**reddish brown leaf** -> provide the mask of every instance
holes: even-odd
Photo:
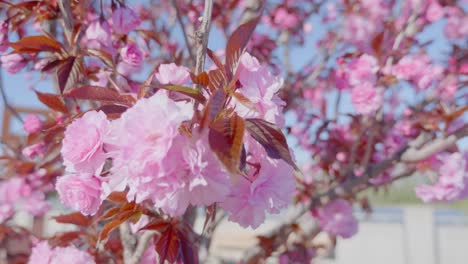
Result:
[[[224,66],[220,59],[217,56],[211,49],[207,48],[207,54],[213,62],[217,67],[218,69],[222,70],[222,74],[224,75]]]
[[[89,226],[87,225],[91,224],[91,218],[87,216],[82,215],[80,212],[76,212],[69,214],[65,215],[61,215],[54,218],[58,223],[72,224],[80,226]]]
[[[149,223],[140,229],[141,230],[149,230],[164,231],[170,224],[170,222],[168,222],[165,220],[161,219],[157,219]]]
[[[46,72],[55,68],[62,63],[62,60],[54,60],[52,61],[47,63],[41,70],[41,72]]]
[[[384,35],[384,31],[382,31],[374,37],[371,43],[373,49],[376,54],[379,55],[381,51],[381,47]]]
[[[232,93],[232,96],[238,100],[236,101],[238,101],[245,106],[250,109],[256,111],[256,108],[252,101],[245,96],[241,93],[237,92],[233,92],[235,93]]]
[[[111,218],[118,214],[120,211],[120,207],[113,207],[109,209],[100,217],[99,216],[99,220],[106,220]]]
[[[43,93],[36,91],[35,92],[39,100],[48,107],[52,109],[53,110],[64,113],[68,113],[68,110],[65,104],[61,98],[57,95],[48,93]]]
[[[292,166],[297,170],[298,169],[291,156],[289,150],[285,137],[280,129],[273,124],[262,119],[253,118],[251,119],[246,119],[245,124],[247,129],[252,137],[264,147],[269,157],[276,159],[282,159]]]
[[[104,105],[96,109],[98,111],[102,111],[106,114],[109,119],[116,119],[120,118],[121,114],[125,112],[128,108],[128,107],[121,105],[114,105],[110,104],[108,105]]]
[[[222,90],[227,84],[227,82],[222,70],[218,69],[213,70],[209,71],[209,78],[210,80],[209,87],[211,91]]]
[[[127,193],[125,192],[112,192],[107,198],[107,200],[109,200],[113,202],[120,203],[125,203],[127,202],[127,198],[126,197]]]
[[[92,49],[88,49],[87,51],[88,55],[92,56],[101,60],[107,66],[111,68],[115,67],[114,66],[112,55],[107,52],[102,50]]]
[[[36,165],[37,164],[33,162],[19,161],[17,162],[16,162],[14,167],[16,172],[19,174],[23,175],[28,174],[33,172]]]
[[[103,241],[106,240],[110,233],[111,232],[126,220],[116,219],[115,219],[105,224],[99,235],[99,241]]]
[[[159,238],[155,238],[155,248],[158,254],[160,259],[159,263],[164,264],[167,259],[170,263],[174,263],[177,259],[179,252],[180,245],[180,241],[177,235],[176,231],[172,225],[169,225]]]
[[[227,43],[226,50],[226,59],[225,70],[228,80],[231,80],[235,74],[241,57],[245,50],[249,40],[257,25],[261,17],[259,16],[239,26],[232,34],[229,39]]]
[[[57,77],[59,88],[62,93],[70,89],[79,81],[82,70],[81,59],[72,56],[65,59],[57,68]]]
[[[209,82],[209,77],[207,73],[205,72],[200,73],[198,76],[197,76],[190,72],[190,76],[193,83],[200,85],[205,87],[208,86]]]
[[[81,99],[85,100],[89,100],[106,101],[120,103],[128,105],[132,105],[136,100],[130,95],[121,95],[118,91],[108,88],[96,86],[85,85],[71,90],[64,94],[63,96],[69,98]]]
[[[67,246],[72,242],[80,237],[81,233],[81,231],[70,231],[72,232],[68,232],[60,233],[55,235],[51,238],[49,240],[49,244],[50,242],[51,246],[56,247],[56,246],[63,247]]]
[[[200,91],[192,88],[190,87],[175,85],[167,85],[160,88],[171,91],[174,91],[190,97],[198,101],[203,104],[204,103],[206,102],[206,98],[202,95]]]
[[[62,48],[61,44],[54,39],[42,35],[40,36],[31,36],[25,37],[14,43],[10,43],[10,45],[16,52],[27,53],[37,53],[42,51],[51,52],[60,52]]]
[[[239,171],[239,170],[245,125],[245,121],[235,113],[229,118],[220,118],[211,125],[209,132],[209,144],[211,148],[216,154],[219,159],[229,171],[235,173]]]

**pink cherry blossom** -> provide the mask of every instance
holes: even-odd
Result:
[[[8,44],[8,23],[5,21],[0,21],[0,52],[4,52],[8,47],[7,42]]]
[[[35,133],[39,132],[42,128],[43,127],[43,123],[39,116],[34,114],[30,114],[25,117],[23,125],[23,129],[28,133]]]
[[[82,251],[78,249],[73,246],[68,246],[70,247],[58,247],[54,249],[52,258],[51,259],[50,264],[61,264],[65,263],[74,264],[95,264],[95,261],[93,257],[88,253],[84,251]]]
[[[111,46],[112,40],[111,29],[109,23],[104,20],[98,19],[89,24],[85,32],[85,40],[88,47],[98,49],[103,49],[103,48],[107,51]]]
[[[0,182],[0,203],[4,202],[7,203],[14,203],[18,200],[23,197],[28,197],[31,193],[32,192],[31,188],[28,184],[24,178],[15,177],[5,181]]]
[[[141,21],[137,14],[131,9],[127,7],[120,7],[113,12],[112,17],[112,23],[113,31],[118,34],[127,34],[131,31],[135,29],[140,25]]]
[[[229,220],[237,223],[244,227],[249,227],[256,228],[264,222],[266,212],[276,214],[280,212],[280,209],[287,207],[292,200],[295,190],[295,180],[293,176],[293,168],[282,160],[274,160],[267,157],[264,149],[257,143],[251,140],[248,152],[252,153],[248,158],[248,162],[255,165],[249,167],[247,173],[248,179],[238,175],[238,181],[225,201],[220,204],[222,208],[230,213]]]
[[[353,86],[359,85],[366,82],[372,83],[376,83],[377,78],[376,74],[378,70],[378,66],[377,61],[374,57],[367,54],[363,54],[358,58],[353,60],[347,65],[348,77],[349,84]]]
[[[14,214],[15,212],[12,204],[10,203],[1,203],[0,201],[0,224],[4,223],[5,222],[11,218]]]
[[[288,11],[286,8],[281,7],[279,8],[278,8],[273,16],[274,16],[274,22],[279,28],[284,29],[293,29],[298,24],[299,20],[297,14]]]
[[[433,185],[428,185],[424,184],[416,187],[416,195],[425,202],[444,201],[452,201],[461,199],[468,196],[468,155],[463,156],[460,152],[442,155],[439,159],[441,163],[440,167],[438,169],[439,176],[437,182]]]
[[[341,199],[337,199],[327,204],[323,207],[319,209],[316,213],[320,227],[326,232],[330,233],[332,235],[336,235],[340,236],[344,238],[350,238],[357,232],[358,228],[358,223],[355,217],[353,216],[352,207],[346,200]]]
[[[189,81],[190,79],[189,69],[183,66],[178,66],[174,63],[169,63],[171,64],[162,64],[160,65],[157,73],[155,73],[155,76],[160,83],[163,84],[167,84],[182,85]]]
[[[22,209],[34,216],[43,216],[46,212],[50,210],[51,206],[51,204],[47,201],[45,196],[44,193],[38,191],[33,193],[33,194],[22,201]]]
[[[365,115],[368,115],[373,113],[382,106],[383,101],[383,97],[380,89],[375,87],[369,83],[364,83],[364,84],[354,87],[351,92],[351,99],[357,113]]]
[[[22,151],[22,154],[26,157],[30,159],[32,159],[36,157],[36,156],[40,156],[44,154],[46,150],[46,145],[44,141],[41,141],[37,143],[24,148]]]
[[[464,11],[456,7],[448,7],[447,10],[447,23],[445,27],[445,35],[449,38],[454,39],[458,39],[465,38],[468,34],[468,17]]]
[[[440,66],[431,64],[431,58],[424,54],[420,54],[416,55],[408,55],[399,60],[397,64],[393,65],[392,72],[398,79],[408,80],[415,84],[419,90],[424,90],[428,89],[433,82],[439,80],[442,76],[442,72],[443,70]]]
[[[100,207],[102,200],[100,199],[101,195],[101,181],[96,177],[91,174],[85,173],[79,174],[70,174],[59,177],[56,184],[56,189],[63,204],[86,215],[94,215]]]
[[[100,111],[90,111],[74,121],[66,128],[61,151],[67,171],[72,172],[87,172],[94,173],[101,168],[104,163],[106,157],[103,148],[104,140],[110,129],[110,123],[104,113]]]
[[[430,3],[428,9],[427,7],[426,15],[426,19],[430,22],[434,22],[440,19],[444,14],[444,8],[437,2],[439,1],[432,1],[434,2]]]
[[[258,60],[246,52],[241,58],[241,62],[239,66],[239,80],[242,86],[238,91],[250,100],[253,104],[254,108],[247,105],[241,101],[234,100],[235,108],[236,112],[241,116],[245,118],[262,118],[270,122],[275,123],[281,126],[284,122],[284,118],[281,111],[284,105],[284,103],[277,94],[279,90],[282,86],[284,81],[283,79],[270,73],[266,66],[259,63]]]
[[[130,43],[121,49],[120,54],[123,62],[135,67],[140,67],[143,62],[143,54],[139,47],[134,43]]]
[[[113,174],[108,181],[104,183],[105,193],[115,190],[123,190],[127,185],[130,190],[127,199],[140,202],[151,197],[155,191],[152,187],[158,174],[161,161],[165,158],[174,140],[179,134],[178,128],[181,122],[190,119],[193,113],[193,104],[182,102],[174,102],[164,93],[159,92],[149,98],[141,99],[132,107],[120,116],[122,117],[112,122],[112,130],[107,142],[108,144],[109,155],[113,158]]]
[[[32,248],[32,251],[28,261],[28,264],[50,264],[53,257],[54,253],[53,249],[50,247],[47,241],[42,241],[38,243]]]
[[[15,74],[22,70],[26,65],[27,63],[23,56],[17,53],[11,53],[13,54],[2,55],[0,59],[2,67],[8,72],[11,74]]]

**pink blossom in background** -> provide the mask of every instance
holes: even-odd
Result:
[[[101,111],[88,111],[81,117],[75,120],[66,128],[61,151],[67,171],[72,172],[85,172],[94,173],[102,167],[106,158],[103,148],[104,140],[110,129],[110,123],[107,119],[106,115]]]
[[[352,207],[348,201],[341,199],[337,199],[327,204],[316,212],[316,216],[318,219],[319,224],[322,229],[332,235],[336,235],[340,236],[344,238],[349,238],[353,236],[358,230],[358,223],[356,219],[353,215]]]
[[[111,72],[102,70],[103,71],[99,71],[96,75],[97,80],[94,80],[90,79],[90,85],[103,87],[107,87],[108,81],[109,83],[109,78],[111,74]]]
[[[355,108],[357,113],[365,115],[368,115],[373,113],[382,106],[383,101],[383,97],[381,89],[377,88],[372,85],[368,83],[363,84],[355,87],[351,90],[351,101]]]
[[[379,26],[379,22],[371,20],[363,16],[353,14],[346,16],[344,24],[343,37],[344,40],[351,43],[356,45],[359,47],[363,46],[370,39],[371,39],[378,30]]]
[[[292,29],[296,27],[299,22],[299,20],[298,15],[292,12],[289,12],[286,8],[282,7],[281,7],[277,9],[273,15],[274,19],[274,22],[279,28],[284,29]]]
[[[23,202],[22,200],[22,209],[34,216],[42,216],[51,209],[51,204],[46,200],[46,196],[42,192],[36,191],[38,192],[34,192],[31,196],[27,197]]]
[[[113,158],[112,176],[103,184],[105,195],[115,190],[123,190],[127,185],[130,189],[127,197],[130,201],[134,200],[140,202],[149,198],[157,191],[153,189],[159,175],[161,163],[166,156],[173,143],[174,139],[179,135],[178,127],[182,121],[189,120],[193,114],[193,104],[184,102],[175,102],[168,97],[166,93],[159,92],[149,98],[141,99],[133,106],[129,109],[118,119],[112,122],[112,130],[107,142],[108,146],[109,156]]]
[[[295,190],[295,179],[293,176],[293,168],[282,160],[274,160],[267,157],[264,149],[260,144],[250,139],[248,150],[250,154],[247,161],[252,164],[257,164],[258,167],[250,166],[247,172],[248,179],[238,175],[238,181],[225,201],[220,204],[222,208],[230,213],[229,220],[235,222],[244,227],[249,227],[256,228],[265,221],[266,213],[278,214],[280,210],[288,206],[292,200]]]
[[[23,125],[23,129],[28,133],[35,133],[39,132],[42,128],[43,127],[43,123],[39,116],[34,114],[30,114],[25,117]]]
[[[31,193],[32,192],[31,188],[28,184],[24,178],[14,177],[16,178],[11,178],[11,179],[0,182],[0,202],[10,203],[14,203],[18,200],[24,197],[28,197]]]
[[[426,18],[430,23],[434,22],[438,20],[444,16],[444,8],[437,2],[439,1],[432,1],[429,5],[426,12]]]
[[[160,65],[157,73],[154,74],[157,79],[161,84],[165,84],[182,85],[189,81],[190,79],[189,69],[183,66],[178,66],[174,63],[169,63],[171,64],[162,64]]]
[[[462,10],[456,7],[447,7],[447,23],[444,30],[445,34],[448,38],[454,39],[458,39],[465,38],[468,34],[468,15]]]
[[[353,60],[347,64],[348,80],[350,85],[355,86],[360,85],[364,83],[370,83],[374,84],[376,82],[377,78],[376,74],[379,68],[377,62],[376,58],[368,54],[364,54],[358,58]]]
[[[46,145],[44,141],[42,141],[24,148],[22,151],[22,154],[26,157],[30,159],[32,159],[36,157],[36,156],[40,156],[44,154],[46,150]]]
[[[438,81],[442,76],[443,68],[437,65],[433,65],[430,57],[425,54],[420,54],[416,55],[409,55],[405,56],[396,63],[391,70],[394,75],[399,79],[410,81],[416,84],[417,88],[421,90],[427,90],[434,81]]]
[[[152,264],[157,263],[158,258],[155,248],[153,240],[150,240],[150,243],[149,243],[147,248],[143,254],[139,262],[139,264]]]
[[[100,19],[96,19],[96,20],[90,23],[87,28],[85,32],[85,41],[86,45],[90,48],[100,49],[104,48],[106,50],[112,46],[112,37],[111,28],[108,22]]]
[[[70,247],[58,247],[54,249],[53,256],[52,256],[50,264],[65,264],[63,263],[72,264],[95,264],[95,260],[94,259],[90,254],[84,251],[82,251],[78,249],[73,246],[68,246]]]
[[[79,174],[70,174],[59,177],[56,184],[56,189],[59,195],[61,203],[75,210],[80,211],[84,215],[94,215],[97,211],[102,202],[101,198],[101,181],[96,177],[91,174],[85,173]]]
[[[49,245],[47,241],[42,241],[38,243],[32,248],[32,251],[28,261],[28,264],[50,264],[54,253],[52,249]]]
[[[129,8],[124,6],[117,9],[112,13],[112,27],[114,32],[118,34],[127,34],[131,31],[137,28],[141,23],[141,21],[138,15],[133,10]]]
[[[8,47],[7,42],[8,44],[8,23],[5,21],[0,21],[0,52],[2,52],[6,51]]]
[[[9,73],[11,74],[15,74],[22,70],[25,66],[26,66],[27,62],[23,57],[22,55],[15,53],[11,53],[13,54],[2,55],[0,59],[2,67]]]
[[[12,204],[8,203],[2,203],[0,200],[0,224],[4,223],[5,222],[11,218],[14,214],[15,212],[13,207]]]
[[[134,67],[139,67],[142,65],[143,61],[143,54],[139,47],[134,43],[129,43],[121,49],[120,54],[122,61]]]
[[[416,195],[425,202],[446,201],[453,201],[462,199],[468,196],[468,155],[463,156],[460,152],[442,155],[440,158],[441,165],[438,169],[439,176],[437,182],[433,185],[428,185],[424,184],[416,187]]]
[[[63,263],[72,264],[95,264],[95,260],[88,252],[82,251],[78,249],[73,246],[51,248],[47,241],[41,241],[32,248],[32,252],[28,260],[28,264],[65,264]]]

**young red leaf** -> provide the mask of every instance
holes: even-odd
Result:
[[[161,232],[168,228],[170,224],[171,223],[167,221],[162,219],[158,219],[149,223],[140,229],[141,230],[155,230]]]
[[[176,262],[179,252],[180,245],[180,241],[177,235],[177,233],[173,226],[169,225],[163,233],[158,237],[160,238],[155,238],[155,247],[157,252],[159,256],[159,263],[164,264],[166,260],[170,263]]]
[[[64,247],[69,245],[70,243],[79,238],[82,233],[81,231],[70,231],[72,232],[68,232],[60,233],[55,235],[51,238],[49,240],[50,245],[54,247]]]
[[[207,101],[206,100],[204,96],[202,95],[200,91],[189,87],[177,85],[167,85],[162,88],[171,91],[179,92],[180,93],[190,97],[198,101],[203,104]]]
[[[37,53],[42,51],[49,52],[60,52],[62,48],[61,44],[54,39],[42,35],[40,36],[30,36],[22,38],[18,42],[10,43],[10,45],[16,52],[25,53]]]
[[[227,43],[226,50],[226,59],[225,70],[228,80],[231,80],[235,74],[241,57],[245,50],[249,40],[257,25],[261,17],[259,16],[239,26],[232,34],[229,39]]]
[[[111,218],[118,214],[120,211],[120,207],[113,207],[109,209],[100,217],[99,216],[99,220],[106,220]]]
[[[41,70],[41,72],[46,72],[55,68],[62,63],[62,60],[53,60],[55,61],[48,62]]]
[[[87,49],[87,53],[88,55],[99,59],[107,66],[111,68],[115,67],[114,66],[112,55],[105,51],[96,49]]]
[[[65,59],[57,68],[57,77],[59,88],[62,93],[70,89],[79,81],[82,70],[82,64],[81,59],[72,56]]]
[[[224,75],[223,71],[220,69],[214,69],[216,70],[212,70],[208,73],[210,81],[209,86],[210,90],[213,91],[224,89],[224,88],[227,84],[226,78]]]
[[[205,72],[200,73],[198,76],[197,76],[190,72],[190,76],[193,83],[200,85],[205,87],[208,86],[209,82],[209,77],[207,73]]]
[[[127,201],[126,197],[127,193],[125,192],[113,192],[105,199],[112,201],[112,202],[121,203],[126,203]]]
[[[116,219],[115,219],[105,224],[99,235],[99,241],[103,241],[106,240],[110,233],[111,232],[126,220]]]
[[[125,112],[128,108],[128,107],[121,105],[116,105],[110,104],[108,105],[103,105],[96,109],[96,111],[102,111],[106,114],[109,119],[116,119],[120,118],[121,114]]]
[[[132,105],[136,100],[130,95],[121,95],[118,91],[108,88],[96,86],[85,85],[71,90],[64,94],[63,96],[67,98],[71,98],[87,100],[107,101],[112,102],[121,103],[127,105]]]
[[[65,113],[69,112],[65,104],[61,98],[57,95],[48,93],[43,93],[36,91],[35,92],[39,100],[48,107],[54,110],[60,112]]]
[[[211,148],[216,154],[219,159],[230,172],[237,173],[239,170],[245,125],[245,121],[235,113],[229,118],[220,118],[211,125],[209,132],[209,144]]]
[[[54,218],[56,222],[60,223],[69,224],[73,224],[79,226],[83,226],[85,227],[90,225],[91,223],[91,218],[87,216],[82,215],[80,212],[76,212],[69,214],[65,215],[61,215]]]
[[[246,119],[245,124],[247,129],[252,137],[264,147],[269,157],[276,159],[282,159],[292,166],[297,170],[298,169],[291,156],[289,150],[285,137],[280,129],[273,124],[262,119],[253,118],[251,119]]]

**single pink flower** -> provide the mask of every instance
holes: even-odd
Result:
[[[375,87],[369,83],[362,83],[364,84],[354,87],[351,91],[351,99],[357,113],[365,115],[368,115],[373,113],[382,106],[383,101],[383,97],[380,89]]]
[[[32,248],[32,251],[28,261],[28,264],[49,264],[52,259],[54,253],[51,247],[49,246],[48,241],[42,241],[38,243]],[[68,263],[68,260],[67,262],[64,263]]]
[[[24,120],[23,129],[28,133],[35,133],[39,132],[42,128],[43,127],[43,123],[39,116],[34,114],[28,114]]]
[[[13,216],[15,212],[12,204],[10,203],[0,203],[0,224],[3,224]]]
[[[91,174],[85,173],[80,174],[70,174],[59,177],[56,184],[56,189],[63,204],[86,215],[94,215],[97,211],[102,203],[101,196],[101,181],[96,177]]]
[[[110,128],[110,123],[104,113],[100,111],[88,111],[81,117],[75,120],[66,128],[61,151],[67,171],[72,172],[85,172],[94,173],[102,167],[106,158],[103,149],[104,140],[108,133]]]
[[[127,7],[121,7],[119,8],[113,12],[112,17],[112,21],[113,31],[118,34],[127,34],[131,31],[138,27],[141,23],[141,21],[137,14],[131,9]]]
[[[276,11],[274,15],[274,21],[277,26],[282,29],[293,29],[298,24],[299,20],[299,18],[297,14],[288,11],[286,8],[281,7],[276,10]]]
[[[160,65],[157,73],[155,73],[155,76],[160,83],[163,84],[167,84],[182,85],[189,81],[190,79],[189,69],[183,66],[178,66],[174,63],[169,63],[171,64],[162,64]]]
[[[15,74],[22,70],[25,66],[26,66],[27,62],[23,57],[22,55],[16,53],[12,53],[12,54],[3,55],[0,59],[2,67],[8,72],[11,74]]]
[[[47,201],[44,193],[37,191],[23,201],[22,202],[22,209],[34,216],[42,216],[51,208],[51,204]]]
[[[51,258],[50,264],[65,264],[63,263],[72,264],[95,264],[95,261],[93,257],[88,253],[84,251],[82,251],[78,249],[73,246],[68,246],[70,247],[58,247],[54,249],[53,254]]]
[[[22,151],[22,154],[26,157],[30,159],[32,159],[36,157],[36,156],[40,156],[44,154],[46,150],[46,145],[44,141],[42,141],[24,148]]]
[[[437,2],[439,1],[433,1],[429,6],[427,9],[426,14],[426,19],[430,22],[434,22],[438,20],[443,17],[444,13],[444,8]]]
[[[99,49],[103,49],[110,52],[112,44],[112,38],[111,29],[109,23],[104,20],[98,19],[89,24],[85,32],[85,36],[84,40],[86,44],[89,48]]]
[[[341,199],[337,199],[328,203],[323,207],[318,209],[316,213],[320,227],[325,231],[333,235],[338,235],[344,238],[349,238],[356,234],[358,229],[358,223],[355,217],[353,216],[352,207],[346,200]]]
[[[142,52],[138,46],[134,43],[130,43],[121,49],[120,54],[123,62],[124,62],[134,67],[140,67],[143,62],[143,56]]]

